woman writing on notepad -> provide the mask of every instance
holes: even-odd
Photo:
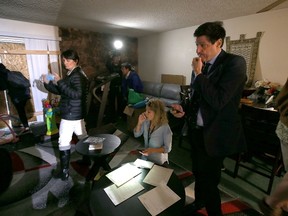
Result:
[[[144,139],[144,149],[139,152],[142,154],[142,159],[148,160],[153,162],[159,165],[163,165],[168,164],[168,154],[171,150],[172,144],[172,132],[169,126],[164,104],[161,100],[150,100],[146,106],[146,111],[138,116],[138,122],[134,130],[134,136],[137,138],[143,135]]]

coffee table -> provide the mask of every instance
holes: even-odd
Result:
[[[154,186],[144,183],[143,184],[143,180],[149,171],[148,169],[142,169],[142,173],[135,177],[142,185],[145,189],[143,190],[116,206],[113,203],[107,195],[103,189],[113,184],[105,175],[100,178],[95,184],[93,184],[89,202],[90,210],[93,216],[103,215],[108,216],[149,216],[150,214],[143,205],[138,198],[142,194],[154,188]],[[158,215],[163,216],[170,216],[181,215],[185,202],[185,192],[184,187],[182,183],[175,173],[173,172],[167,184],[181,199],[165,210]]]
[[[109,165],[106,160],[107,157],[116,150],[116,148],[120,146],[121,141],[119,137],[115,135],[111,134],[96,134],[91,136],[95,137],[104,138],[105,138],[103,142],[103,146],[101,150],[89,150],[89,145],[90,143],[84,141],[89,138],[88,137],[79,141],[76,145],[76,150],[79,154],[90,157],[93,161],[93,164],[88,173],[86,177],[86,181],[90,181],[94,179],[94,178],[97,174],[101,166],[104,170],[111,170],[110,166]]]

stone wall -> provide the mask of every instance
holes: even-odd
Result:
[[[88,77],[93,77],[108,72],[105,65],[109,58],[111,51],[113,51],[113,43],[115,39],[119,39],[123,41],[123,47],[120,52],[121,54],[121,62],[128,62],[132,64],[137,70],[138,64],[138,55],[137,50],[138,42],[137,38],[133,38],[113,35],[94,32],[86,31],[70,28],[59,28],[59,35],[62,39],[60,42],[60,48],[61,52],[70,49],[75,49],[78,53],[80,57],[80,61],[79,63]]]

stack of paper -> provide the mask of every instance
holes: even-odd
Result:
[[[137,159],[133,164],[128,163],[115,170],[111,172],[106,175],[114,184],[103,189],[115,206],[124,201],[141,191],[145,188],[138,182],[140,181],[134,178],[134,177],[141,173],[141,169],[135,166],[136,165],[141,167],[145,166],[151,169],[144,179],[143,182],[156,186],[158,186],[149,191],[137,197],[151,215],[156,215],[160,213],[170,206],[177,202],[181,198],[167,186],[167,184],[174,169],[170,169],[156,165],[154,163]]]
[[[152,216],[157,215],[181,199],[181,198],[166,185],[165,184],[161,184],[153,189],[139,196],[138,198],[147,210]]]
[[[144,189],[144,188],[137,180],[133,179],[136,176],[142,172],[139,168],[128,163],[119,168],[107,174],[106,177],[110,179],[114,184],[105,188],[104,189],[104,190],[112,202],[116,205],[120,204],[122,202],[131,197],[140,191]]]
[[[151,185],[156,186],[164,184],[167,184],[173,172],[173,169],[171,169],[156,165],[153,166],[153,167],[146,176],[143,181],[143,182]]]
[[[133,179],[124,184],[120,187],[118,187],[114,184],[110,186],[105,188],[104,190],[110,199],[114,204],[115,205],[117,205],[136,194],[137,193],[144,189],[144,188],[137,180]]]
[[[110,179],[117,187],[119,187],[142,172],[141,169],[137,168],[137,167],[132,165],[128,163],[119,168],[107,174],[106,177]]]
[[[154,163],[152,162],[140,159],[136,159],[136,161],[134,161],[134,165],[138,167],[143,168],[151,169],[153,167]]]

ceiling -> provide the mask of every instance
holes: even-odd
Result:
[[[139,37],[151,34],[187,27],[198,25],[204,22],[209,21],[224,20],[232,18],[255,14],[262,11],[273,10],[288,8],[288,0],[0,0],[0,18],[64,27],[70,27],[83,30],[135,37]]]

